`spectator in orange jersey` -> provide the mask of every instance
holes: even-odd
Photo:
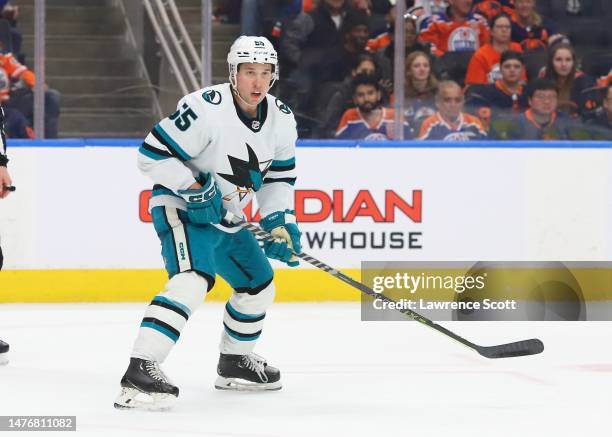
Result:
[[[436,103],[438,112],[426,119],[421,126],[418,138],[424,140],[465,141],[487,139],[487,134],[483,126],[478,118],[472,115],[463,112],[464,104],[464,96],[463,91],[457,83],[452,81],[444,81],[438,84],[438,92],[436,98]]]
[[[466,76],[465,85],[482,84],[491,84],[501,79],[500,62],[501,54],[507,50],[511,50],[517,52],[523,52],[520,44],[511,41],[511,19],[508,15],[502,14],[492,19],[490,23],[491,31],[491,42],[486,44],[476,51],[469,64]],[[527,79],[525,71],[523,69],[523,81]]]
[[[394,138],[394,109],[382,107],[382,94],[378,80],[375,76],[360,74],[355,77],[353,81],[354,92],[353,97],[356,107],[347,110],[343,115],[338,126],[336,134],[337,139],[385,140]],[[404,122],[404,139],[413,139],[412,130],[408,124]]]
[[[512,41],[521,44],[524,51],[532,51],[545,49],[551,45],[562,36],[558,34],[553,23],[548,20],[543,18],[536,10],[536,0],[515,0],[515,13],[513,17],[512,28]]]
[[[552,81],[556,84],[559,94],[558,110],[575,117],[581,115],[597,106],[585,91],[595,86],[595,80],[578,69],[576,54],[572,46],[568,44],[563,43],[554,45],[550,50],[547,65],[540,75],[540,76]]]
[[[468,52],[475,51],[483,45],[489,42],[489,31],[487,23],[482,16],[471,14],[472,0],[448,0],[449,6],[444,14],[435,14],[425,19],[422,24],[419,38],[420,42],[428,42],[432,44],[432,53],[437,56],[442,56],[447,52]]]
[[[10,52],[6,54],[0,54],[0,98],[7,111],[9,121],[12,118],[11,111],[18,111],[24,115],[28,122],[29,126],[33,126],[33,111],[34,101],[32,89],[35,84],[35,74],[25,66],[18,62]],[[45,91],[45,138],[57,138],[59,111],[59,92],[49,89]]]

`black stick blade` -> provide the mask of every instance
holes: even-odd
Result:
[[[499,358],[505,358],[540,354],[544,349],[544,345],[542,341],[538,339],[530,339],[501,345],[485,347],[481,346],[477,349],[478,353],[483,356],[490,359]]]

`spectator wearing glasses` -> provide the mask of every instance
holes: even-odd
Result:
[[[492,124],[491,137],[496,139],[509,140],[564,140],[571,139],[571,127],[569,117],[557,111],[558,103],[558,91],[556,85],[550,80],[539,78],[532,81],[528,87],[528,95],[529,109],[519,116],[514,122],[501,126]]]
[[[501,79],[500,62],[501,54],[507,50],[512,50],[516,52],[523,52],[520,44],[511,41],[511,17],[505,14],[501,14],[492,19],[490,23],[491,31],[491,41],[476,51],[469,64],[465,81],[466,85],[481,84],[492,84]],[[522,79],[526,81],[527,78],[524,69]]]

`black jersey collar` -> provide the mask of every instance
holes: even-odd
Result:
[[[233,92],[232,93],[233,100],[237,115],[244,125],[252,131],[258,133],[262,128],[266,120],[267,116],[268,108],[267,97],[257,106],[257,110],[256,117],[252,118],[245,114],[239,106],[237,102],[237,99]]]

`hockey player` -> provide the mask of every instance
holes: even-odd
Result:
[[[266,255],[295,267],[299,262],[292,252],[301,252],[300,237],[293,208],[294,201],[296,124],[291,109],[267,92],[278,78],[277,53],[265,37],[242,36],[233,43],[228,56],[230,82],[199,90],[182,98],[175,112],[155,126],[139,150],[138,167],[155,182],[150,205],[154,225],[162,245],[162,252],[169,278],[164,290],[154,298],[147,309],[131,354],[130,364],[121,381],[122,390],[115,404],[117,408],[165,409],[176,400],[179,390],[165,375],[160,368],[189,318],[215,283],[215,273],[221,276],[235,289],[225,307],[215,388],[219,389],[276,390],[281,388],[280,371],[252,352],[261,333],[266,312],[274,297],[273,272]],[[263,253],[256,240],[249,232],[226,221],[226,210],[240,217],[244,216],[242,211],[255,194],[262,218],[260,225],[276,237],[275,243],[265,243]]]
[[[8,161],[6,150],[6,141],[4,131],[4,112],[0,106],[0,199],[3,199],[8,196],[11,192],[9,188],[12,186],[12,181],[7,168]],[[6,356],[9,350],[9,345],[1,340],[0,341],[0,364],[6,364],[7,362]],[[2,269],[3,263],[3,256],[1,246],[0,248],[0,270]]]

